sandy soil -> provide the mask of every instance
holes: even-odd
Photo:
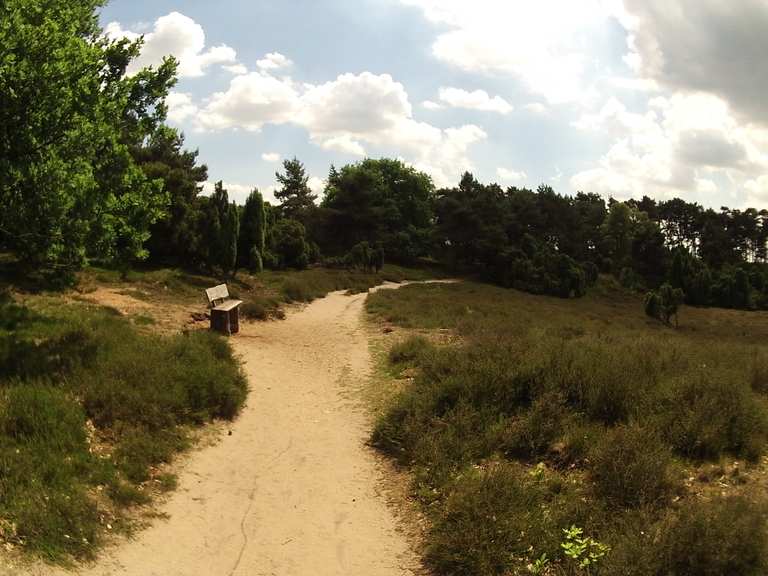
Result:
[[[79,572],[84,576],[245,576],[404,575],[420,573],[419,561],[383,490],[384,466],[365,444],[369,422],[360,396],[372,365],[362,309],[366,294],[351,296],[335,293],[289,315],[285,321],[249,324],[231,341],[244,363],[252,387],[248,403],[242,414],[216,445],[195,452],[179,476],[179,488],[159,511],[169,515],[127,542],[105,552],[97,564]],[[47,568],[37,574],[51,574]]]

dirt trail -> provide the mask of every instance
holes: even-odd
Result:
[[[362,309],[366,294],[351,296],[335,293],[289,315],[285,321],[249,324],[231,341],[244,362],[251,386],[247,407],[218,444],[195,452],[180,475],[178,489],[160,511],[168,515],[127,543],[107,551],[97,565],[81,572],[85,576],[243,576],[406,575],[419,573],[419,563],[381,490],[382,470],[374,454],[364,444],[369,424],[359,394],[371,365]]]

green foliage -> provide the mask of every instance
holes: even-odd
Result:
[[[262,195],[258,190],[253,190],[247,199],[240,218],[240,231],[238,241],[238,256],[240,265],[254,272],[261,272],[263,268],[263,261],[262,256],[266,248],[266,232],[267,223],[265,205]]]
[[[689,457],[714,459],[725,453],[735,454],[753,460],[763,453],[768,436],[768,421],[764,407],[756,398],[745,375],[744,380],[733,380],[731,376],[721,372],[714,367],[706,368],[705,366],[693,370],[670,385],[659,393],[661,430],[669,443],[676,452]]]
[[[765,453],[768,411],[760,395],[763,362],[749,348],[750,339],[765,332],[763,319],[754,318],[752,336],[746,337],[741,323],[751,316],[691,310],[690,332],[667,331],[636,318],[637,297],[617,290],[576,303],[542,298],[471,283],[455,285],[408,286],[393,292],[382,291],[369,296],[368,310],[393,323],[414,328],[453,328],[461,344],[434,346],[419,338],[394,346],[388,358],[396,377],[407,367],[409,380],[374,426],[372,444],[414,470],[414,492],[434,521],[428,537],[428,561],[441,574],[503,574],[537,570],[543,574],[699,574],[761,573],[762,565],[753,560],[764,545],[761,511],[729,531],[728,514],[738,515],[735,504],[723,513],[719,501],[701,500],[682,486],[681,468],[695,467],[700,458],[716,460],[728,456],[755,459]],[[706,573],[696,554],[718,568]],[[698,530],[704,543],[687,549]],[[534,465],[526,475],[516,472],[521,465]],[[745,562],[738,565],[742,542]]]
[[[590,468],[597,495],[601,498],[623,507],[633,507],[653,505],[663,505],[679,484],[679,480],[674,477],[674,469],[671,451],[653,430],[635,425],[618,427],[606,434],[596,446],[590,459]]]
[[[434,349],[430,342],[424,338],[419,336],[412,336],[403,341],[396,344],[390,349],[388,356],[389,362],[395,366],[412,365],[416,363],[426,354]]]
[[[7,540],[26,543],[28,547],[53,560],[64,555],[87,556],[98,539],[99,526],[97,507],[87,496],[87,485],[97,479],[94,473],[100,465],[89,452],[85,429],[85,414],[75,400],[62,390],[37,382],[24,384],[16,382],[0,390],[0,516],[14,523],[13,533],[2,535]]]
[[[684,299],[684,292],[679,288],[674,288],[669,284],[663,284],[658,291],[649,292],[646,296],[644,306],[646,315],[656,318],[668,325],[674,316],[676,325],[678,321],[678,310]]]
[[[226,274],[235,271],[237,264],[237,253],[240,221],[236,205],[229,202],[228,193],[221,181],[216,183],[214,192],[203,205],[203,236],[205,259],[208,269],[213,270],[220,269]]]
[[[146,245],[151,263],[182,266],[200,265],[201,241],[201,210],[199,198],[203,183],[208,179],[207,166],[197,166],[198,152],[183,151],[184,139],[182,134],[168,127],[160,127],[147,144],[134,147],[133,155],[145,174],[153,180],[161,180],[164,188],[169,197],[169,204],[167,214],[150,228],[151,235]]]
[[[584,537],[582,529],[574,525],[569,528],[563,530],[565,537],[565,541],[560,544],[567,558],[577,565],[579,569],[591,572],[605,555],[610,551],[610,547],[597,541],[590,537]]]
[[[354,246],[364,241],[372,245],[381,244],[384,251],[394,262],[413,263],[417,258],[428,254],[429,248],[432,214],[431,204],[434,188],[430,177],[397,160],[383,159],[367,159],[359,163],[346,166],[339,171],[332,167],[322,207],[325,218],[324,231],[320,242],[325,252],[333,254],[344,254]]]
[[[744,497],[716,498],[713,502],[701,502],[685,507],[677,515],[673,515],[661,526],[659,543],[654,558],[654,574],[676,576],[692,575],[713,576],[736,574],[744,576],[755,576],[766,573],[768,569],[768,548],[765,537],[766,523],[765,508]]]
[[[308,184],[309,178],[306,173],[304,166],[297,158],[290,160],[285,160],[283,164],[285,173],[276,172],[276,178],[281,187],[274,192],[275,198],[281,202],[280,207],[282,217],[302,222],[306,220],[310,211],[315,207],[314,203],[316,196],[310,189]]]
[[[11,250],[31,268],[72,269],[92,258],[124,262],[147,256],[143,244],[149,237],[149,227],[163,215],[168,199],[159,181],[150,180],[132,158],[131,148],[156,132],[165,115],[164,99],[175,80],[176,62],[169,58],[155,69],[147,69],[129,77],[124,75],[127,66],[139,53],[141,42],[109,41],[102,36],[96,19],[101,0],[54,1],[42,3],[31,0],[9,0],[3,4],[0,31],[0,164],[0,244]]]
[[[277,260],[277,268],[282,269],[288,268],[305,269],[309,263],[309,246],[306,240],[306,231],[303,225],[296,220],[284,219],[278,221],[270,231],[270,248]]]
[[[568,510],[559,505],[558,498],[541,485],[526,478],[512,466],[498,465],[485,472],[467,472],[457,483],[436,516],[429,538],[426,557],[428,563],[437,573],[458,575],[500,575],[514,573],[525,568],[533,542],[539,555],[542,551],[551,556],[559,555],[559,519],[568,514]]]

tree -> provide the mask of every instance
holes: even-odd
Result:
[[[197,165],[198,151],[183,150],[184,136],[173,129],[162,126],[150,139],[147,144],[136,148],[132,154],[143,171],[150,179],[162,181],[164,189],[169,197],[168,211],[164,217],[156,222],[150,229],[151,236],[146,246],[149,252],[151,260],[157,263],[187,266],[199,263],[200,255],[200,204],[198,196],[202,190],[201,184],[207,180],[208,174],[206,165]]]
[[[614,270],[618,271],[627,266],[629,262],[634,226],[631,208],[626,203],[615,202],[611,205],[602,227],[603,241],[603,249],[605,253],[612,261]]]
[[[265,205],[262,194],[255,188],[248,197],[242,211],[240,229],[238,256],[240,264],[253,271],[260,272],[262,268],[266,244],[266,229],[267,223]]]
[[[648,316],[654,317],[669,325],[672,317],[675,318],[676,327],[678,323],[678,312],[679,306],[683,303],[684,295],[682,290],[678,288],[673,288],[670,284],[666,283],[660,287],[658,291],[653,291],[648,293],[645,300],[645,311]]]
[[[105,40],[98,26],[97,9],[104,3],[100,0],[6,0],[0,8],[0,199],[0,243],[33,268],[75,269],[91,258],[126,261],[147,256],[144,246],[151,225],[162,216],[168,200],[161,183],[144,174],[131,157],[131,148],[155,132],[165,118],[164,98],[175,81],[176,61],[168,59],[155,69],[147,69],[129,77],[124,74],[128,65],[139,53],[141,42]]]
[[[432,204],[434,188],[430,177],[397,160],[385,159],[367,159],[357,164],[345,166],[339,171],[332,167],[321,208],[326,218],[324,234],[321,243],[325,251],[341,255],[359,243],[365,241],[371,244],[381,242],[386,252],[392,259],[405,263],[411,262],[429,253],[432,222]]]
[[[300,222],[289,219],[280,219],[273,227],[271,233],[271,250],[277,260],[277,266],[280,268],[292,268],[301,269],[306,268],[309,262],[309,246],[306,240],[306,232],[304,227]]]
[[[312,193],[308,183],[309,179],[304,166],[297,158],[291,160],[285,160],[283,164],[285,173],[276,172],[276,177],[281,187],[274,194],[276,199],[281,202],[280,207],[284,218],[302,221],[306,219],[308,214],[315,206],[316,195]]]
[[[227,190],[223,188],[223,184],[220,180],[215,185],[214,193],[208,198],[203,211],[203,241],[207,249],[205,253],[207,268],[212,271],[219,268],[226,274],[235,271],[237,263],[237,255],[239,228],[239,216],[236,204],[229,202]]]

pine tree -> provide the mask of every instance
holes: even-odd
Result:
[[[276,199],[281,202],[281,208],[284,218],[293,219],[304,222],[307,214],[315,205],[316,196],[307,185],[309,180],[304,166],[297,158],[291,160],[285,160],[283,164],[285,173],[276,172],[276,177],[281,186],[274,194]]]
[[[266,227],[267,227],[265,206],[262,194],[255,188],[248,197],[242,212],[240,231],[238,254],[239,263],[253,271],[261,271],[266,241]]]

